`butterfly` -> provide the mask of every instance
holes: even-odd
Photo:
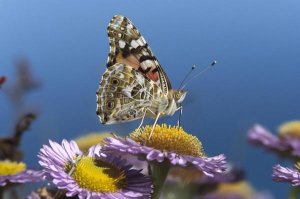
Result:
[[[181,105],[186,95],[186,91],[172,89],[170,81],[168,77],[143,37],[138,30],[129,19],[124,16],[116,15],[111,19],[107,30],[109,39],[110,49],[107,61],[107,67],[102,77],[99,88],[96,93],[97,103],[97,107],[96,112],[100,119],[100,123],[109,124],[132,121],[138,119],[142,119],[142,124],[145,117],[156,118],[155,123],[160,116],[168,115],[172,115],[182,107]]]

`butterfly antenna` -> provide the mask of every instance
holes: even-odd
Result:
[[[213,62],[204,69],[198,73],[190,79],[182,86],[180,90],[184,89],[188,84],[189,83],[196,78],[201,75],[208,71],[215,65],[218,63],[215,59]]]
[[[189,69],[189,71],[184,77],[180,84],[179,88],[181,88],[181,87],[185,81],[190,75],[192,72],[196,67],[196,66],[194,63],[193,66],[192,66],[190,71]]]

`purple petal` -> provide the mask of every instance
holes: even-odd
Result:
[[[283,167],[279,165],[277,165],[273,167],[273,174],[272,176],[274,181],[283,182],[288,182],[292,183],[293,186],[299,186],[300,184],[300,174],[297,170],[293,169],[288,169],[290,168]]]
[[[193,165],[197,167],[201,171],[205,174],[209,176],[214,176],[214,174],[225,172],[226,164],[224,155],[220,155],[215,157],[210,158],[196,157],[184,155],[181,155],[171,151],[163,151],[153,148],[141,145],[134,141],[130,139],[125,139],[121,137],[110,137],[105,139],[106,144],[103,149],[108,152],[112,152],[116,153],[116,152],[129,154],[134,155],[144,155],[148,161],[153,161],[162,162],[166,159],[168,159],[172,165],[179,165],[184,167],[189,165]]]
[[[284,141],[283,141],[276,136],[271,133],[265,128],[262,126],[258,124],[256,124],[249,130],[248,135],[248,140],[251,142],[255,144],[260,145],[266,148],[274,150],[283,151],[288,150],[289,148],[288,144]]]

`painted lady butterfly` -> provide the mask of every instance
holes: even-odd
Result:
[[[137,29],[129,19],[123,16],[117,15],[111,19],[108,28],[108,34],[110,45],[110,50],[107,62],[107,68],[103,75],[99,88],[96,94],[97,98],[97,108],[96,112],[100,119],[101,123],[108,124],[131,121],[142,118],[142,125],[144,117],[149,117],[156,118],[156,122],[160,115],[172,115],[181,108],[181,104],[187,93],[182,90],[175,90],[171,89],[171,85],[169,79],[148,45]]]

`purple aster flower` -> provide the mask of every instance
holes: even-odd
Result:
[[[36,170],[26,169],[26,165],[23,163],[17,163],[6,160],[4,161],[0,161],[0,186],[5,186],[8,182],[15,183],[16,183],[37,182],[43,180],[43,176],[45,172]]]
[[[280,134],[280,136],[276,136],[262,126],[258,124],[256,124],[249,130],[248,135],[248,139],[251,143],[262,146],[267,149],[277,152],[281,154],[285,154],[286,153],[291,155],[294,156],[300,157],[300,139],[294,136],[290,136],[289,134]]]
[[[272,176],[274,181],[283,182],[289,182],[294,186],[299,186],[300,184],[300,173],[296,169],[292,169],[280,166],[281,165],[277,165],[273,167],[273,174]]]
[[[205,157],[201,142],[194,136],[192,136],[184,132],[182,128],[174,127],[163,125],[162,126],[156,125],[154,130],[150,139],[149,138],[152,130],[152,126],[147,126],[142,129],[139,129],[130,134],[130,138],[122,138],[117,136],[104,139],[106,143],[104,149],[109,152],[113,152],[117,151],[121,153],[127,153],[137,155],[144,155],[148,161],[164,162],[165,160],[169,161],[171,165],[177,165],[185,167],[190,165],[194,166],[208,176],[213,176],[216,174],[224,172],[226,163],[224,155],[221,155],[213,157]]]
[[[59,189],[64,189],[67,197],[76,196],[76,195],[80,198],[89,198],[93,199],[102,198],[113,199],[118,198],[122,199],[129,198],[150,198],[152,191],[152,183],[150,178],[140,173],[140,170],[132,169],[132,166],[127,164],[125,160],[110,154],[106,154],[102,152],[102,147],[98,145],[91,147],[87,155],[83,155],[74,141],[69,142],[65,140],[63,140],[61,145],[49,140],[50,146],[44,145],[39,154],[40,164],[51,177],[53,182],[57,187]]]
[[[269,149],[281,151],[281,152],[289,149],[289,147],[285,141],[283,141],[278,137],[274,135],[265,128],[262,126],[258,124],[256,124],[250,129],[248,133],[248,137],[249,141],[255,144],[261,145]]]

